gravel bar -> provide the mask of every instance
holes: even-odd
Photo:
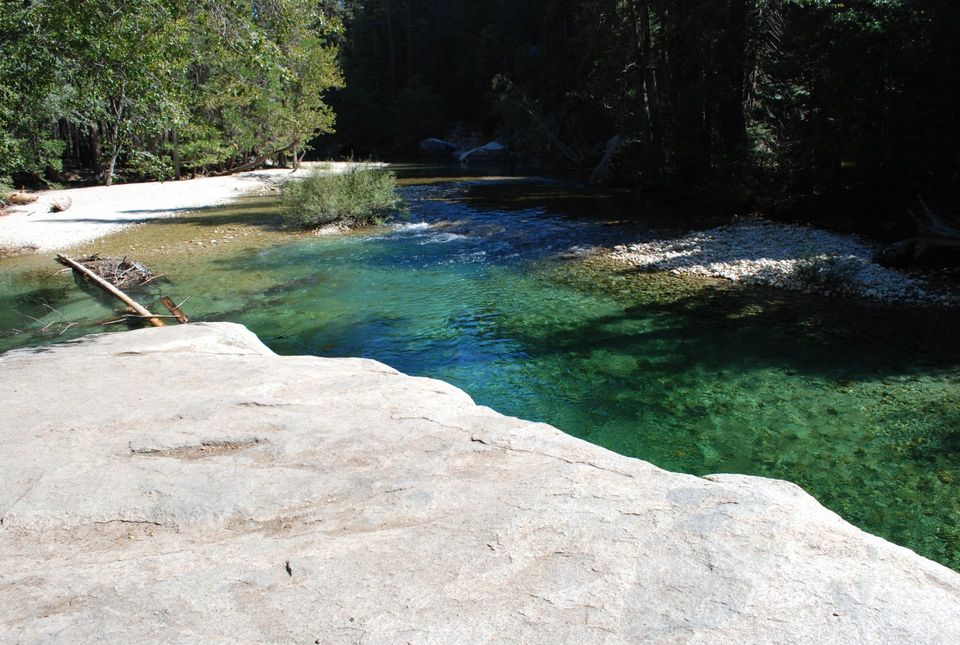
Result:
[[[721,278],[750,285],[759,285],[827,295],[855,296],[873,301],[891,303],[960,305],[958,296],[928,278],[881,266],[874,261],[879,245],[854,236],[842,235],[806,226],[776,223],[764,220],[751,220],[690,233],[676,239],[663,239],[618,246],[613,249],[613,258],[643,270],[669,272],[674,274]]]

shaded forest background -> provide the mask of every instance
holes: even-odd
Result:
[[[44,3],[5,0],[0,49],[0,174],[20,182],[58,179],[65,167],[88,167],[104,182],[114,161],[127,177],[222,171],[270,158],[290,161],[312,147],[314,155],[395,158],[415,153],[419,139],[432,136],[483,142],[495,138],[509,146],[512,159],[573,170],[587,178],[613,136],[621,138],[608,179],[618,185],[664,190],[694,203],[725,203],[777,212],[854,216],[870,226],[899,220],[920,193],[935,206],[955,209],[960,191],[960,4],[952,0],[304,0],[74,2]]]
[[[848,214],[879,220],[900,218],[919,193],[941,205],[956,205],[960,174],[960,3],[949,0],[527,0],[372,0],[357,4],[349,20],[343,58],[347,87],[333,99],[340,119],[338,142],[358,154],[409,152],[418,138],[477,129],[510,145],[514,155],[589,170],[603,155],[605,141],[619,133],[627,144],[615,160],[615,181],[623,185],[665,188],[692,202],[720,200],[772,210]]]

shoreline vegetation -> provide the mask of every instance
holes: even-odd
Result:
[[[402,210],[402,200],[397,191],[396,175],[386,167],[352,164],[339,173],[326,172],[322,165],[314,168],[306,177],[299,181],[283,183],[280,187],[281,201],[284,221],[290,226],[302,229],[312,229],[319,234],[347,230],[357,227],[385,223],[388,219]]]

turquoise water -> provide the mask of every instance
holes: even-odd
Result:
[[[789,479],[855,524],[960,570],[960,351],[955,344],[960,316],[944,310],[880,306],[638,273],[589,257],[587,248],[664,234],[705,222],[637,203],[575,191],[559,183],[522,181],[458,182],[405,188],[411,206],[408,222],[346,237],[298,239],[239,253],[222,253],[162,268],[173,282],[163,288],[174,296],[191,295],[185,308],[195,319],[236,321],[247,325],[278,353],[373,357],[407,373],[441,378],[466,390],[475,400],[507,414],[548,422],[571,434],[669,469],[698,474],[733,472]],[[47,323],[110,317],[110,309],[79,293],[68,279],[3,271],[0,267],[0,329],[27,325],[24,313]],[[1,341],[0,348],[41,342],[24,333]],[[77,324],[58,338],[91,331]]]

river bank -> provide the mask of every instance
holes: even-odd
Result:
[[[884,267],[873,261],[879,247],[866,239],[803,226],[784,224],[755,218],[672,237],[617,245],[606,255],[614,261],[642,271],[724,279],[732,282],[834,296],[852,296],[876,302],[960,306],[960,294],[929,274],[909,273]],[[116,233],[144,223],[196,211],[192,216],[196,220],[203,210],[232,202],[245,195],[274,192],[280,183],[294,177],[303,177],[315,167],[339,173],[355,164],[348,162],[306,163],[297,173],[286,169],[265,169],[221,177],[209,177],[173,182],[137,183],[40,192],[35,203],[9,209],[0,219],[0,257],[70,249],[90,250],[90,243],[106,239],[108,248],[130,243],[130,248],[116,248],[117,253],[153,251],[166,255],[177,245],[195,253],[204,253],[212,246],[254,234],[242,225],[190,236],[182,243],[165,244],[161,234],[155,244],[142,244],[143,240],[117,238],[118,245],[109,243]],[[73,205],[65,212],[50,212],[50,204],[67,200]],[[320,230],[325,233],[342,231]]]
[[[206,177],[174,182],[148,182],[58,190],[41,191],[35,203],[9,209],[8,214],[0,217],[0,256],[24,253],[58,251],[87,243],[136,225],[230,202],[246,194],[272,190],[281,183],[293,177],[302,177],[318,166],[333,172],[341,172],[355,164],[347,162],[324,162],[320,163],[306,163],[296,172],[286,169],[264,169],[220,177]],[[50,204],[67,198],[72,202],[70,208],[62,212],[50,212]]]

